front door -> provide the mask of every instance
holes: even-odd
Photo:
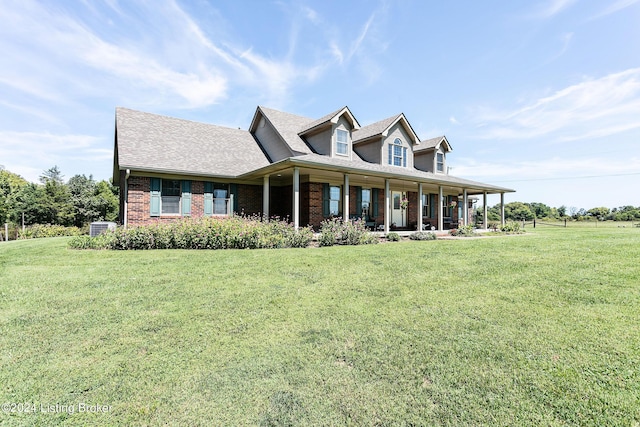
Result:
[[[406,193],[394,191],[392,192],[391,203],[392,203],[391,210],[392,213],[391,218],[391,223],[398,227],[402,228],[407,226],[407,210],[406,201],[403,205],[403,200],[406,200]],[[405,209],[402,208],[404,204]]]

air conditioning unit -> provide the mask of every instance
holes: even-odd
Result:
[[[100,221],[98,222],[92,222],[90,225],[90,236],[93,237],[97,236],[107,230],[115,230],[116,228],[116,223],[114,222]]]

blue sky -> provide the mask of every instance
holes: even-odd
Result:
[[[112,175],[114,110],[118,106],[232,127],[247,128],[258,104],[316,119],[347,104],[362,126],[403,111],[422,140],[445,134],[454,148],[447,159],[453,175],[517,189],[517,193],[507,195],[507,201],[543,202],[551,206],[582,207],[640,205],[640,4],[640,0],[583,1],[579,0],[438,2],[418,0],[354,1],[252,1],[104,0],[54,1],[6,0],[0,10],[0,165],[35,182],[44,169],[58,165],[67,179],[78,173],[105,179]]]

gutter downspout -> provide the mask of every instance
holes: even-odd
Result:
[[[126,169],[125,173],[124,182],[124,206],[123,225],[126,229],[127,228],[128,220],[128,179],[130,175],[130,169]]]

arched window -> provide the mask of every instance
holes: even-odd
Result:
[[[403,146],[402,141],[397,137],[392,144],[389,144],[389,157],[388,161],[389,165],[405,167],[407,166],[407,148]]]

